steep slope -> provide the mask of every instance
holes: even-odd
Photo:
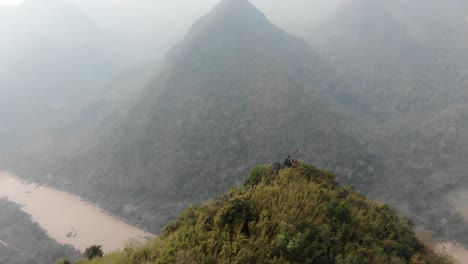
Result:
[[[463,88],[467,86],[467,74],[466,69],[468,65],[468,59],[466,55],[468,51],[466,44],[468,37],[468,26],[466,18],[468,14],[468,4],[464,1],[455,0],[443,1],[418,1],[386,1],[386,5],[390,11],[403,27],[407,29],[408,34],[413,40],[417,42],[419,49],[424,51],[425,55],[428,59],[426,65],[417,65],[426,73],[424,77],[430,80],[431,86],[425,89],[430,88],[434,96],[430,103],[442,107],[450,107],[457,103],[464,103],[468,95],[466,89]]]
[[[309,36],[310,41],[334,66],[342,77],[352,84],[351,88],[339,91],[339,95],[357,103],[364,104],[369,110],[378,114],[384,119],[403,116],[407,114],[429,111],[440,111],[457,103],[463,103],[467,100],[466,87],[467,75],[466,71],[467,61],[466,55],[467,48],[465,44],[468,37],[466,18],[468,7],[464,1],[430,1],[352,0],[337,11],[318,31]]]
[[[133,211],[128,213],[124,208],[137,208],[146,215],[138,217],[138,222],[152,227],[155,232],[185,204],[211,197],[241,182],[241,178],[253,164],[270,162],[283,159],[289,154],[302,159],[315,161],[321,166],[340,173],[344,181],[355,183],[359,187],[370,179],[376,168],[372,155],[349,133],[349,124],[333,109],[334,102],[321,94],[337,85],[330,71],[305,43],[287,34],[269,23],[265,17],[246,0],[224,0],[211,13],[195,23],[183,42],[168,55],[165,67],[159,77],[145,89],[135,107],[121,122],[120,126],[101,136],[96,148],[77,159],[71,155],[61,165],[63,169],[51,174],[72,175],[70,184],[74,190],[105,204],[116,213],[135,219]],[[153,212],[158,216],[157,222],[150,216]]]
[[[426,107],[427,101],[417,99],[425,95],[419,90],[413,91],[415,82],[423,80],[424,73],[419,66],[427,62],[424,54],[419,50],[406,31],[387,9],[384,0],[352,0],[343,5],[317,32],[311,35],[310,39],[313,44],[332,64],[337,69],[339,76],[351,84],[344,89],[336,92],[338,96],[355,105],[365,104],[364,108],[383,119],[411,111],[418,111],[422,108]]]
[[[254,168],[244,186],[230,191],[226,194],[208,203],[186,209],[177,220],[166,227],[161,238],[140,248],[129,248],[124,252],[119,252],[94,261],[80,263],[363,263],[450,263],[450,261],[436,255],[416,239],[409,221],[401,218],[388,206],[372,202],[349,187],[340,187],[331,173],[317,170],[313,166],[301,163],[297,167],[283,170],[276,174],[270,171],[271,167],[263,166]]]
[[[355,0],[348,3],[321,30],[316,42],[321,51],[338,69],[341,78],[353,84],[351,89],[338,91],[336,96],[345,98],[350,104],[359,105],[372,115],[381,117],[380,122],[370,123],[366,143],[374,149],[377,156],[384,160],[385,170],[380,184],[372,186],[366,192],[374,197],[380,197],[413,218],[417,224],[435,232],[439,238],[448,239],[456,238],[459,242],[467,243],[468,228],[458,209],[451,205],[447,196],[453,192],[466,192],[466,162],[462,160],[466,155],[467,136],[465,111],[467,96],[467,50],[468,28],[466,22],[468,7],[465,1],[399,1],[387,0],[375,1]]]
[[[45,175],[52,178],[58,185],[68,181],[63,179],[61,175],[56,173],[56,169],[73,157],[77,156],[81,153],[89,151],[89,145],[94,145],[106,131],[113,128],[120,119],[126,115],[138,98],[139,93],[154,77],[160,66],[160,62],[152,62],[122,72],[108,84],[88,95],[78,103],[74,103],[62,110],[49,115],[35,124],[30,126],[14,137],[18,140],[12,142],[8,136],[0,137],[0,158],[2,169],[11,169],[24,176]],[[8,127],[1,127],[6,131],[17,132]],[[30,161],[25,164],[25,160]]]
[[[464,203],[462,199],[453,201],[452,195],[468,193],[468,183],[466,177],[467,164],[464,159],[467,154],[466,147],[468,143],[468,132],[466,116],[466,106],[456,105],[439,113],[429,113],[413,115],[386,123],[376,129],[374,138],[372,140],[377,146],[376,155],[388,157],[385,163],[386,171],[387,172],[380,185],[369,191],[373,197],[380,197],[399,209],[414,220],[416,224],[433,231],[439,239],[449,240],[454,239],[461,243],[468,244],[468,231],[467,220],[463,218],[464,209],[458,205]]]

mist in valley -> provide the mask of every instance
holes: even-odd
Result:
[[[71,216],[56,217],[57,211],[66,214],[66,210],[49,207],[58,199],[55,192],[76,197],[78,203],[63,206],[105,225],[110,233],[121,234],[119,240],[143,241],[156,235],[186,207],[209,200],[244,182],[252,167],[284,160],[288,155],[335,173],[341,185],[353,185],[356,190],[372,199],[385,202],[414,223],[414,229],[431,233],[433,244],[447,243],[456,256],[466,256],[463,250],[468,246],[468,162],[468,45],[468,4],[462,0],[249,0],[99,0],[0,0],[0,171],[9,172],[0,174],[0,199],[0,263],[48,263],[67,257],[76,261],[93,235],[73,241],[77,229],[89,231],[95,229]],[[54,221],[69,222],[70,233],[65,225],[53,231]],[[95,233],[97,243],[107,245],[102,237]],[[110,243],[113,250],[125,247]]]

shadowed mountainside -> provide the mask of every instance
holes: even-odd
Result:
[[[381,184],[370,187],[367,193],[391,203],[426,229],[435,231],[439,238],[457,240],[466,244],[467,225],[458,211],[449,204],[447,197],[453,192],[462,191],[468,188],[465,174],[466,166],[464,159],[468,142],[467,120],[465,113],[467,97],[468,65],[467,52],[468,26],[466,18],[468,7],[464,1],[382,1],[357,0],[349,2],[325,23],[318,33],[312,35],[311,40],[320,52],[337,70],[339,78],[351,83],[350,88],[336,91],[336,95],[353,107],[364,109],[370,116],[377,116],[379,121],[368,123],[366,144],[373,147],[376,155],[385,161]]]

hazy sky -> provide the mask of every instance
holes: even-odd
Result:
[[[72,3],[104,30],[116,36],[115,45],[120,45],[135,57],[135,62],[162,58],[169,49],[181,40],[195,20],[207,13],[222,0],[64,0]],[[274,24],[296,35],[308,34],[312,30],[313,26],[317,25],[326,18],[335,7],[344,0],[251,0]],[[0,0],[0,4],[12,4],[20,0]]]
[[[14,5],[19,3],[23,0],[0,0],[0,5]]]
[[[292,24],[300,24],[304,22],[317,21],[322,19],[328,15],[333,8],[344,0],[251,0],[251,2],[264,12],[274,21],[283,21],[286,19]],[[128,0],[70,0],[84,10],[115,8],[128,8],[130,5],[135,7],[135,3],[141,6],[146,6],[153,7],[153,11],[156,11],[156,15],[169,16],[173,15],[178,16],[189,13],[200,15],[207,12],[216,4],[221,0],[133,0],[133,4]],[[157,12],[158,10],[165,12]]]
[[[114,31],[118,34],[125,34],[130,42],[134,41],[132,45],[134,52],[141,52],[141,56],[145,56],[144,51],[151,50],[156,51],[162,50],[164,54],[168,49],[181,40],[193,22],[211,10],[221,0],[70,0],[86,14],[92,18],[103,27]],[[319,24],[343,0],[251,0],[251,2],[264,12],[273,23],[293,33],[300,35],[312,30],[313,26]],[[141,40],[144,35],[144,41]]]

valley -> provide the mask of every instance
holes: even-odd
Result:
[[[14,202],[21,205],[21,210],[32,216],[32,220],[38,223],[47,233],[52,238],[60,243],[70,245],[82,252],[89,246],[94,244],[103,245],[104,251],[108,253],[118,249],[122,249],[129,243],[137,244],[145,242],[155,236],[140,229],[131,226],[125,223],[121,220],[107,213],[97,206],[83,200],[75,195],[56,190],[40,184],[30,183],[21,180],[10,174],[4,172],[0,174],[0,197],[6,197],[10,201]]]
[[[144,4],[128,0],[106,11],[81,9],[77,0],[25,0],[23,4],[9,8],[0,7],[0,34],[12,40],[0,44],[0,168],[12,173],[0,173],[0,195],[19,206],[4,205],[27,222],[28,216],[60,244],[68,244],[81,251],[91,244],[102,244],[106,253],[122,248],[130,240],[140,244],[153,234],[158,235],[188,207],[208,201],[242,184],[253,166],[281,161],[290,156],[336,174],[337,183],[390,206],[401,216],[409,217],[415,230],[426,230],[442,251],[464,260],[468,241],[468,181],[466,176],[468,151],[468,30],[466,26],[467,2],[462,0],[348,0],[334,6],[320,26],[306,22],[295,26],[271,15],[271,6],[282,12],[285,7],[266,0],[261,6],[254,0],[215,0],[211,5],[213,9],[195,21],[191,16],[205,7],[191,14],[175,11],[171,16],[184,21],[157,22],[151,16],[161,3]],[[161,46],[168,46],[162,27],[181,37],[168,52],[161,53]],[[120,28],[125,22],[112,26],[120,16],[139,18],[135,26]],[[313,15],[305,3],[290,10],[303,9],[301,13]],[[10,239],[16,226],[4,227]],[[33,223],[30,228],[39,237],[44,236]],[[0,236],[0,247],[12,244]],[[178,8],[191,5],[187,2],[175,4]],[[381,250],[392,248],[387,243]]]

